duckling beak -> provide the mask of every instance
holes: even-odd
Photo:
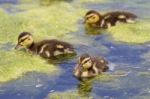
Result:
[[[84,18],[83,24],[86,24],[87,22],[87,18]]]
[[[84,70],[83,66],[80,64],[79,65],[81,72],[85,71]]]
[[[81,23],[84,24],[86,23],[86,20],[85,20]]]
[[[15,49],[21,48],[20,47],[20,45],[18,43],[15,47]]]

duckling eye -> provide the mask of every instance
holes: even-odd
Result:
[[[29,40],[30,40],[30,38],[26,39]]]
[[[92,17],[92,19],[95,19],[97,17]]]
[[[90,61],[88,60],[84,62],[83,65],[87,63],[88,62]]]

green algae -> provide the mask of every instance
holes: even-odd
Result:
[[[112,75],[108,74],[102,74],[98,76],[93,80],[96,80],[102,82],[106,82],[113,81],[115,79]]]
[[[18,2],[22,4],[23,3],[29,3],[38,2],[40,0],[19,0]]]
[[[150,71],[145,71],[143,72],[138,72],[138,74],[137,75],[145,77],[150,77]]]
[[[143,21],[145,20],[141,21],[140,21],[134,24],[123,24],[117,25],[113,27],[112,27],[108,30],[111,34],[114,40],[122,42],[129,43],[138,44],[148,42],[150,41],[150,32],[149,34],[150,28],[150,23],[147,21]]]
[[[113,81],[114,81],[115,78],[112,76],[108,74],[103,74],[94,78],[86,79],[82,79],[82,81],[80,81],[77,87],[77,90],[71,90],[63,92],[57,92],[51,93],[48,95],[48,99],[94,99],[94,97],[97,97],[99,99],[103,99],[102,97],[98,96],[94,95],[96,94],[91,94],[93,86],[93,84],[94,82],[99,83],[104,83],[108,82],[109,83]],[[116,83],[115,81],[113,84]],[[116,87],[115,85],[114,87]]]
[[[107,31],[97,28],[93,28],[87,25],[85,25],[85,33],[89,35],[97,35],[105,33]]]
[[[80,18],[79,14],[77,10],[67,3],[58,3],[56,7],[56,5],[53,5],[49,7],[45,7],[37,9],[30,10],[22,13],[19,13],[18,16],[20,16],[25,20],[30,20],[25,22],[25,26],[26,30],[31,31],[34,33],[38,33],[36,35],[40,36],[49,37],[60,37],[65,36],[66,33],[68,33],[72,32],[77,31],[77,27],[76,23],[79,18],[80,20]],[[57,8],[58,10],[56,10]],[[58,8],[59,6],[59,9]]]
[[[64,36],[68,33],[77,31],[78,29],[76,23],[81,17],[80,16],[83,11],[81,8],[79,12],[79,9],[73,7],[69,4],[64,2],[61,2],[48,7],[39,7],[34,9],[28,10],[22,12],[18,12],[18,13],[14,15],[2,14],[0,20],[3,24],[2,23],[0,27],[3,29],[0,32],[0,37],[1,35],[0,42],[5,41],[3,42],[7,42],[6,38],[7,39],[9,40],[10,37],[10,42],[14,42],[14,37],[18,36],[18,32],[19,33],[22,31],[29,31],[32,33],[36,33],[36,36],[40,38],[42,37],[45,38],[59,38]],[[3,37],[7,35],[7,36],[9,36],[4,39]]]
[[[14,42],[18,39],[17,38],[18,33],[22,31],[21,29],[22,25],[22,23],[20,19],[18,18],[19,19],[15,19],[18,17],[8,16],[5,14],[6,15],[2,15],[1,19],[0,17],[0,22],[4,23],[2,24],[0,24],[1,31],[0,32],[0,43],[10,42]]]
[[[31,32],[36,40],[43,39],[62,38],[66,36],[66,34],[77,31],[78,29],[76,23],[81,17],[80,17],[83,12],[84,11],[80,8],[76,8],[66,2],[61,2],[47,7],[43,7],[36,4],[34,4],[29,7],[29,6],[25,4],[20,5],[20,6],[16,5],[15,7],[18,7],[19,10],[23,10],[23,11],[11,14],[6,13],[6,12],[1,9],[0,8],[0,13],[1,17],[0,18],[0,22],[3,24],[0,24],[1,31],[0,32],[0,45],[4,45],[10,42],[14,45],[17,43],[17,38],[20,32],[24,31],[28,31]],[[16,79],[20,77],[28,72],[32,72],[33,71],[45,73],[50,73],[50,75],[57,74],[53,72],[55,72],[59,70],[59,68],[58,67],[51,64],[47,64],[46,61],[45,61],[37,56],[31,56],[26,53],[22,53],[19,51],[18,53],[11,50],[9,50],[9,52],[4,51],[0,48],[0,55],[1,61],[0,59],[1,70],[0,74],[1,74],[0,78],[0,82],[5,82],[10,81],[14,79]]]
[[[96,2],[100,3],[104,3],[110,1],[108,0],[79,0],[79,2],[84,3],[98,3]]]
[[[0,51],[0,82],[6,82],[11,80],[16,79],[22,76],[26,73],[29,72],[33,72],[33,71],[37,72],[50,74],[50,75],[54,76],[58,74],[60,70],[61,69],[56,66],[51,64],[47,64],[46,61],[37,56],[32,55],[32,56],[24,52],[18,52],[14,51],[8,52],[4,51]]]
[[[58,92],[50,93],[48,97],[48,99],[93,99],[93,97],[83,97],[79,95],[77,91],[73,90],[69,90],[69,91],[62,92]],[[100,97],[99,99],[101,99]]]

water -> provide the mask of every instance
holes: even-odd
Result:
[[[114,74],[117,71],[129,72],[127,76],[113,78],[113,80],[104,82],[97,80],[91,83],[84,84],[89,87],[89,90],[87,90],[87,94],[94,97],[94,99],[99,99],[101,96],[104,99],[142,99],[145,95],[146,99],[150,99],[150,78],[147,76],[142,76],[138,74],[141,72],[149,72],[150,67],[149,65],[149,61],[147,61],[142,57],[144,53],[150,52],[150,48],[149,43],[145,44],[136,44],[136,45],[118,42],[114,41],[108,34],[96,35],[87,35],[84,30],[82,25],[79,21],[78,25],[80,29],[74,34],[74,38],[80,36],[80,39],[84,39],[87,38],[90,43],[86,42],[87,45],[79,44],[75,45],[78,54],[77,57],[83,53],[89,53],[92,55],[101,55],[108,59],[110,66],[114,66],[112,70],[108,72]],[[69,90],[76,90],[85,93],[81,88],[82,86],[78,87],[80,83],[72,74],[73,68],[77,62],[76,58],[71,59],[71,60],[63,62],[58,65],[65,71],[59,75],[52,78],[45,74],[43,74],[32,72],[14,81],[11,81],[0,86],[0,99],[14,99],[42,99],[46,98],[49,93],[57,92],[58,91],[63,92]],[[89,9],[108,10],[112,9],[114,10],[118,9],[123,10],[128,10],[134,12],[142,18],[149,18],[144,14],[150,15],[150,11],[147,11],[148,8],[139,7],[132,4],[144,4],[145,6],[149,6],[150,2],[149,0],[131,0],[133,1],[128,0],[122,1],[118,0],[114,0],[113,3],[107,3],[103,4],[95,3],[90,4],[88,3],[83,6]],[[17,4],[17,1],[13,0],[0,0],[0,3],[8,3]],[[7,49],[7,46],[12,46],[11,44],[3,45],[3,49]],[[10,10],[5,9],[8,11]]]

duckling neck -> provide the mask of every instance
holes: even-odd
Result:
[[[35,52],[36,51],[35,47],[35,43],[33,42],[28,48],[30,51]]]
[[[102,20],[102,16],[96,23],[90,24],[94,27],[100,27],[101,22]]]

